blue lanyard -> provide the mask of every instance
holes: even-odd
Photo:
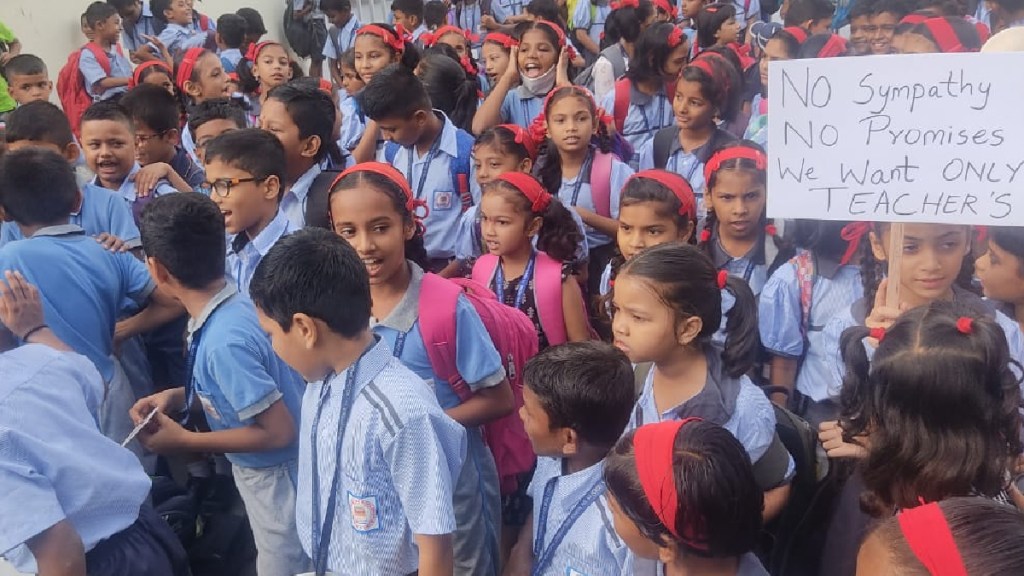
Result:
[[[588,153],[574,184],[570,205],[574,207],[577,206],[578,199],[584,180],[589,180],[590,172],[593,159],[593,150],[589,150]]]
[[[429,149],[422,169],[417,188],[413,191],[415,199],[422,199],[422,195],[431,164],[439,149],[441,137],[441,134],[439,134]],[[409,156],[408,165],[408,177],[411,182],[413,173],[414,157],[417,152],[415,146],[408,149]]]
[[[311,429],[312,493],[311,542],[315,572],[319,576],[323,576],[326,572],[337,501],[339,479],[342,467],[342,448],[344,435],[351,412],[355,390],[356,378],[362,356],[348,369],[342,393],[341,410],[338,421],[336,440],[336,461],[326,510],[322,520],[320,516],[320,488],[318,450],[318,430],[323,409],[332,388],[326,379],[320,395],[320,399]]]
[[[646,107],[639,105],[638,108],[642,116],[644,127],[643,134],[647,134],[655,130],[659,130],[664,127],[661,123],[664,115],[664,108],[666,100],[660,100],[658,103],[658,107],[655,119],[655,123],[653,128],[651,123],[647,115]]]
[[[605,488],[603,480],[599,477],[581,499],[574,505],[553,536],[550,543],[544,546],[549,511],[557,478],[551,478],[545,487],[534,545],[534,555],[536,559],[531,574],[533,576],[539,576],[545,572],[550,564],[556,551],[568,532],[588,507],[595,502]]]
[[[185,405],[181,415],[180,422],[182,426],[188,425],[190,418],[190,410],[195,399],[196,389],[194,369],[197,359],[200,342],[203,331],[212,316],[220,306],[235,296],[231,295],[220,302],[213,308],[207,316],[203,325],[192,334],[188,355],[185,373],[187,378]]]
[[[399,331],[397,336],[393,352],[394,357],[398,358],[400,361],[408,334],[409,333],[405,332]]]
[[[531,255],[518,284],[514,302],[514,307],[521,310],[525,300],[526,291],[533,275],[536,258],[536,252],[531,250]],[[505,304],[505,295],[504,284],[505,282],[503,269],[500,261],[495,272],[495,293],[499,302]]]

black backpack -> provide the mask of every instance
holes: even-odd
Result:
[[[623,77],[627,70],[627,65],[622,53],[622,49],[617,43],[607,47],[599,54],[604,57],[611,63],[614,77],[617,80]],[[593,74],[593,70],[597,60],[585,68],[574,78],[573,83],[579,86],[584,86],[594,93]]]
[[[331,185],[341,172],[340,170],[324,170],[316,177],[311,185],[306,197],[305,214],[306,226],[328,229],[332,229],[332,225],[329,219],[329,205],[328,198]]]

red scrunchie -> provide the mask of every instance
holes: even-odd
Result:
[[[877,327],[869,329],[869,337],[874,339],[881,343],[884,339],[886,332],[885,328],[881,327]]]
[[[510,131],[513,135],[513,141],[523,146],[527,153],[528,157],[532,160],[536,160],[539,146],[539,142],[524,128],[516,124],[501,124],[495,127]]]
[[[840,266],[848,264],[861,244],[863,237],[873,230],[873,224],[868,222],[853,222],[843,227],[841,231],[841,239],[847,242],[847,248],[839,262]]]
[[[973,332],[974,318],[964,316],[959,318],[956,323],[956,327],[959,332],[966,335],[972,334]]]

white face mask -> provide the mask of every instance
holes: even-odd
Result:
[[[523,88],[533,96],[543,96],[550,92],[554,86],[556,79],[556,66],[552,66],[549,70],[538,77],[534,78],[529,78],[521,74],[521,81]]]

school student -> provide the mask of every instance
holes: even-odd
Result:
[[[254,272],[250,294],[263,329],[270,335],[275,351],[310,383],[303,394],[299,446],[299,478],[295,511],[300,541],[317,571],[341,574],[453,574],[453,487],[463,467],[467,433],[441,410],[430,387],[394,357],[388,343],[368,329],[371,312],[370,279],[366,266],[349,243],[330,232],[307,228],[282,239],[270,251]]]
[[[445,114],[456,128],[469,135],[480,98],[480,82],[477,71],[467,57],[462,57],[462,64],[455,58],[457,54],[446,44],[441,44],[436,47],[428,49],[421,60],[415,74],[421,81],[434,109],[439,110]]]
[[[202,169],[192,161],[187,152],[180,145],[180,103],[162,87],[150,85],[142,85],[131,89],[119,102],[132,119],[136,143],[136,158],[142,168],[135,176],[136,187],[141,194],[148,193],[150,185],[161,179],[165,179],[180,192],[193,191],[206,179]]]
[[[213,139],[225,133],[235,130],[240,130],[247,127],[245,111],[236,101],[223,98],[204,101],[191,109],[187,126],[190,133],[194,135],[196,155],[201,163],[205,164],[205,148]]]
[[[191,117],[194,108],[211,99],[220,99],[225,96],[228,77],[219,58],[214,52],[201,48],[193,48],[186,51],[175,64],[173,76],[174,82],[187,113]],[[200,164],[201,160],[196,150],[196,138],[190,124],[186,124],[181,133],[181,145],[195,163]]]
[[[507,68],[511,63],[511,48],[518,45],[518,40],[507,34],[496,32],[491,32],[485,36],[480,48],[480,59],[489,93],[496,85],[500,78],[504,75]],[[474,133],[482,133],[474,129]]]
[[[179,92],[173,79],[174,75],[171,67],[161,60],[151,60],[143,63],[136,67],[133,73],[132,79],[129,85],[129,89],[133,88],[142,84],[152,84],[165,89],[168,93],[177,98],[179,97]]]
[[[869,20],[869,33],[871,53],[876,55],[893,53],[892,42],[894,38],[896,29],[900,23],[912,10],[901,0],[876,0],[872,4]]]
[[[990,227],[986,253],[977,259],[975,263],[976,273],[981,283],[986,298],[996,303],[1002,311],[1024,329],[1024,290],[1020,282],[1024,275],[1024,233],[1021,229],[1009,227]]]
[[[900,54],[931,53],[949,53],[978,52],[982,44],[982,40],[975,25],[962,18],[956,17],[937,17],[926,19],[894,37],[892,45],[894,52]]]
[[[91,41],[103,52],[109,63],[105,68],[90,49],[82,49],[79,61],[79,67],[87,93],[92,95],[94,100],[107,100],[125,92],[132,75],[131,62],[122,54],[117,46],[120,34],[120,17],[112,6],[103,2],[98,1],[91,4],[85,12],[85,19],[94,36]]]
[[[297,468],[297,427],[303,382],[274,352],[250,302],[225,277],[224,251],[225,235],[224,219],[218,206],[202,194],[181,194],[157,199],[145,209],[140,225],[148,269],[155,283],[183,304],[191,318],[188,327],[189,373],[184,387],[173,388],[139,400],[130,412],[137,425],[155,409],[158,413],[140,435],[141,443],[153,452],[225,453],[250,520],[258,550],[257,569],[260,574],[298,574],[308,569],[308,560],[299,543],[294,516],[285,512],[294,509]],[[202,413],[211,431],[195,432],[182,426],[198,420],[192,413]]]
[[[391,5],[391,12],[394,18],[395,24],[403,27],[411,36],[411,40],[415,45],[420,45],[420,36],[428,31],[424,18],[424,4],[423,0],[394,0]]]
[[[146,501],[151,487],[149,478],[133,455],[99,432],[95,422],[105,391],[105,383],[90,360],[73,352],[47,325],[39,292],[19,273],[7,271],[0,283],[0,324],[7,326],[25,345],[0,354],[0,435],[0,458],[4,463],[4,490],[0,497],[0,506],[5,511],[0,521],[0,555],[20,572],[41,574],[78,574],[182,576],[189,575],[188,558],[177,537]]]
[[[727,46],[732,43],[738,42],[743,32],[737,16],[736,8],[733,4],[719,3],[712,3],[701,8],[695,20],[695,24],[698,53],[715,46]]]
[[[193,27],[193,9],[191,0],[151,0],[151,10],[157,21],[163,23],[164,28],[157,37],[175,59],[190,48],[202,47],[216,49],[215,29],[201,30]]]
[[[726,430],[713,423],[696,417],[644,425],[626,434],[607,456],[604,474],[611,509],[618,534],[637,558],[633,573],[672,576],[687,574],[724,574],[740,576],[768,576],[754,552],[761,535],[763,499],[748,457],[739,441]]]
[[[154,56],[147,52],[140,54],[139,49],[148,43],[144,36],[156,37],[158,34],[151,10],[149,1],[135,0],[107,0],[107,2],[115,8],[122,21],[122,39],[124,47],[128,52],[131,60],[138,63]]]
[[[353,14],[350,0],[321,0],[320,8],[325,14],[331,26],[323,50],[323,56],[327,61],[332,79],[337,86],[343,85],[340,65],[341,56],[353,47],[357,30],[362,27],[358,17]]]
[[[610,504],[603,477],[608,453],[621,434],[628,420],[633,399],[632,370],[627,357],[607,344],[596,342],[578,342],[548,349],[527,362],[524,375],[524,405],[520,412],[527,433],[538,456],[537,467],[528,491],[533,501],[532,511],[509,561],[508,573],[529,573],[539,575],[584,574],[609,576],[628,573],[626,543],[615,532]]]
[[[53,83],[49,78],[47,69],[44,62],[37,56],[29,54],[20,54],[9,59],[2,70],[3,76],[6,80],[9,94],[19,106],[38,100],[49,100],[53,90]]]
[[[603,49],[593,65],[591,87],[597,102],[604,102],[606,95],[613,91],[616,81],[625,75],[630,66],[630,62],[637,54],[636,46],[645,29],[655,22],[651,21],[655,14],[654,7],[649,0],[638,0],[635,5],[628,3],[617,5],[609,15],[605,27],[606,41],[609,45]]]
[[[610,3],[587,0],[576,0],[573,13],[569,15],[568,24],[576,44],[582,48],[588,61],[593,61],[600,54],[602,39],[604,35],[605,23],[612,9]]]
[[[771,62],[778,62],[791,60],[798,57],[802,43],[801,38],[806,39],[805,35],[799,33],[800,29],[789,28],[780,30],[767,40],[758,64],[758,70],[760,78],[760,92],[751,100],[751,115],[744,133],[743,138],[754,142],[767,150],[768,134],[768,124],[769,66]]]
[[[784,13],[784,27],[798,27],[804,30],[808,35],[828,33],[831,27],[835,6],[826,0],[787,0],[787,9]]]
[[[235,71],[243,55],[241,51],[244,41],[246,23],[243,17],[229,13],[218,17],[215,37],[219,56],[226,74]]]
[[[265,27],[262,16],[257,10],[247,7],[237,9],[236,14],[243,17],[246,21],[246,33],[244,43],[247,46],[259,43],[264,35],[268,33]]]

